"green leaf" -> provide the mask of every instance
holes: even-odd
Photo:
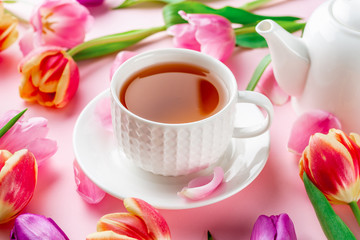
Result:
[[[163,8],[163,16],[166,26],[169,27],[175,24],[186,23],[186,22],[178,13],[181,9],[187,13],[215,14],[220,15],[226,18],[233,23],[244,24],[253,24],[265,19],[271,19],[275,21],[295,21],[301,19],[297,17],[287,16],[273,16],[257,15],[247,11],[241,8],[236,8],[228,6],[219,9],[215,9],[208,6],[204,4],[197,2],[190,1],[181,2],[167,5]]]
[[[235,29],[236,39],[236,45],[239,46],[247,48],[263,48],[268,47],[267,43],[263,37],[256,32],[255,27],[254,25],[247,25],[243,27]],[[292,33],[301,30],[303,30],[305,26],[305,23],[294,22],[284,21],[278,21],[276,22],[286,30]]]
[[[25,109],[16,115],[0,129],[0,138],[16,123],[19,119],[27,110],[28,109]]]
[[[68,51],[69,55],[71,55],[75,61],[78,61],[98,57],[106,55],[112,53],[117,52],[127,47],[131,46],[147,37],[161,31],[165,30],[164,26],[160,27],[156,27],[147,29],[133,30],[121,33],[106,36],[94,39],[83,43],[76,46]]]
[[[311,181],[308,177],[304,171],[303,177],[303,181],[309,198],[313,206],[315,211],[324,233],[329,240],[336,240],[341,239],[352,240],[356,240],[356,238],[348,227],[334,211],[330,204],[324,195]]]
[[[253,91],[254,91],[255,88],[258,82],[266,68],[270,63],[271,62],[271,58],[270,54],[268,54],[262,59],[257,67],[254,72],[251,79],[246,88],[246,90]]]
[[[180,2],[186,0],[125,0],[118,6],[112,9],[117,9],[129,7],[137,4],[144,3],[160,3],[167,4]]]

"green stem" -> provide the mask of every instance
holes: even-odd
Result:
[[[353,201],[354,202],[350,202],[349,205],[360,227],[360,210],[358,205],[357,202]]]
[[[267,67],[270,63],[271,62],[271,58],[270,53],[263,58],[255,70],[253,74],[251,79],[246,88],[246,90],[250,91],[254,91],[255,88],[263,73]]]
[[[257,0],[247,3],[240,7],[241,8],[247,11],[251,11],[262,7],[269,2],[273,1],[271,0]]]
[[[158,32],[166,30],[165,26],[161,26],[159,27],[155,27],[147,29],[136,31],[130,31],[125,33],[109,35],[110,36],[101,37],[84,42],[80,44],[69,50],[68,49],[68,54],[72,56],[86,49],[93,47],[114,43],[129,41],[136,40],[140,40],[145,38]]]

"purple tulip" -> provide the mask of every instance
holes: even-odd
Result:
[[[79,3],[87,7],[92,7],[99,6],[103,4],[104,0],[77,0]]]
[[[297,240],[293,223],[287,214],[281,214],[274,216],[274,215],[269,217],[264,215],[259,216],[256,222],[255,222],[250,240]]]
[[[47,218],[44,216],[29,213],[25,213],[18,216],[15,221],[15,224],[11,232],[11,240],[40,240],[38,239],[45,240],[70,240],[66,235],[60,228],[51,218]]]

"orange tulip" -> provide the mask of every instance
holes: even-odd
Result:
[[[20,96],[27,101],[36,102],[44,106],[60,108],[64,107],[73,97],[77,90],[79,82],[79,72],[78,67],[75,62],[67,52],[63,49],[58,47],[41,47],[29,53],[19,65],[19,70],[23,76],[21,84],[19,88]]]
[[[332,203],[343,204],[356,203],[360,198],[360,135],[352,133],[348,136],[340,130],[331,129],[327,135],[319,133],[312,135],[310,139],[309,144],[305,149],[300,160],[300,172],[301,178],[305,171],[309,178],[315,185],[327,198]]]
[[[0,3],[0,52],[8,47],[15,42],[18,36],[18,32],[16,28],[18,23],[18,22],[17,18],[9,14],[4,12],[4,8],[1,2]]]

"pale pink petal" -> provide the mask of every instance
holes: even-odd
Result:
[[[41,165],[46,159],[48,159],[56,153],[57,149],[57,145],[56,141],[50,139],[42,138],[37,138],[30,142],[26,147],[29,151],[33,153],[36,158],[38,166],[42,166]]]
[[[116,57],[111,67],[110,72],[110,80],[111,80],[113,75],[120,65],[124,63],[125,61],[134,56],[138,53],[130,51],[129,51],[120,51],[116,56]]]
[[[34,31],[31,29],[30,29],[26,31],[19,41],[19,46],[21,51],[23,55],[24,56],[25,56],[34,49],[34,44],[33,40],[34,36]]]
[[[220,167],[215,167],[214,169],[214,173],[212,177],[212,179],[205,178],[203,177],[197,178],[189,182],[188,186],[182,189],[181,192],[178,192],[178,195],[193,200],[199,200],[206,197],[212,193],[222,182],[224,177],[224,173],[222,168]]]
[[[94,204],[98,203],[104,198],[106,193],[93,183],[85,174],[81,169],[78,164],[76,160],[73,163],[75,182],[77,187],[77,191],[78,193],[82,198],[84,200],[90,204]]]
[[[146,202],[140,199],[134,198],[124,198],[124,206],[129,212],[142,219],[146,225],[148,229],[149,234],[155,239],[160,240],[170,240],[171,238],[170,230],[166,221],[162,216],[156,209]]]
[[[23,115],[10,129],[7,133],[0,138],[0,149],[5,149],[13,153],[21,149],[25,148],[34,154],[38,165],[41,165],[41,163],[55,154],[57,150],[57,146],[56,141],[45,138],[49,130],[47,124],[47,119],[40,117],[33,117],[25,121]],[[4,114],[0,119],[0,127],[4,126],[10,119],[20,112],[12,110]]]
[[[178,48],[182,48],[189,49],[197,51],[201,51],[200,43],[196,40],[195,35],[197,28],[197,27],[186,23],[184,24],[179,24],[173,25],[167,29],[168,34],[174,36],[173,41],[174,46]]]
[[[109,131],[113,131],[112,123],[111,110],[111,98],[109,97],[108,97],[101,99],[97,104],[95,110],[95,115],[105,129]]]
[[[256,90],[268,97],[274,105],[282,105],[288,102],[290,98],[290,96],[281,89],[278,84],[275,78],[271,64],[265,69],[265,70],[260,79],[256,87]]]
[[[291,130],[290,137],[288,143],[288,147],[289,151],[299,155],[301,155],[305,148],[309,143],[310,136],[316,133],[320,133],[327,134],[331,128],[341,129],[341,124],[337,117],[330,113],[320,110],[314,110],[305,113],[298,117],[294,123]]]
[[[225,61],[232,53],[235,47],[235,34],[232,28],[231,22],[227,19],[219,15],[211,14],[187,14],[183,11],[179,11],[179,14],[192,25],[196,26],[196,30],[195,37],[197,41],[201,47],[201,52],[202,52],[222,61]]]

